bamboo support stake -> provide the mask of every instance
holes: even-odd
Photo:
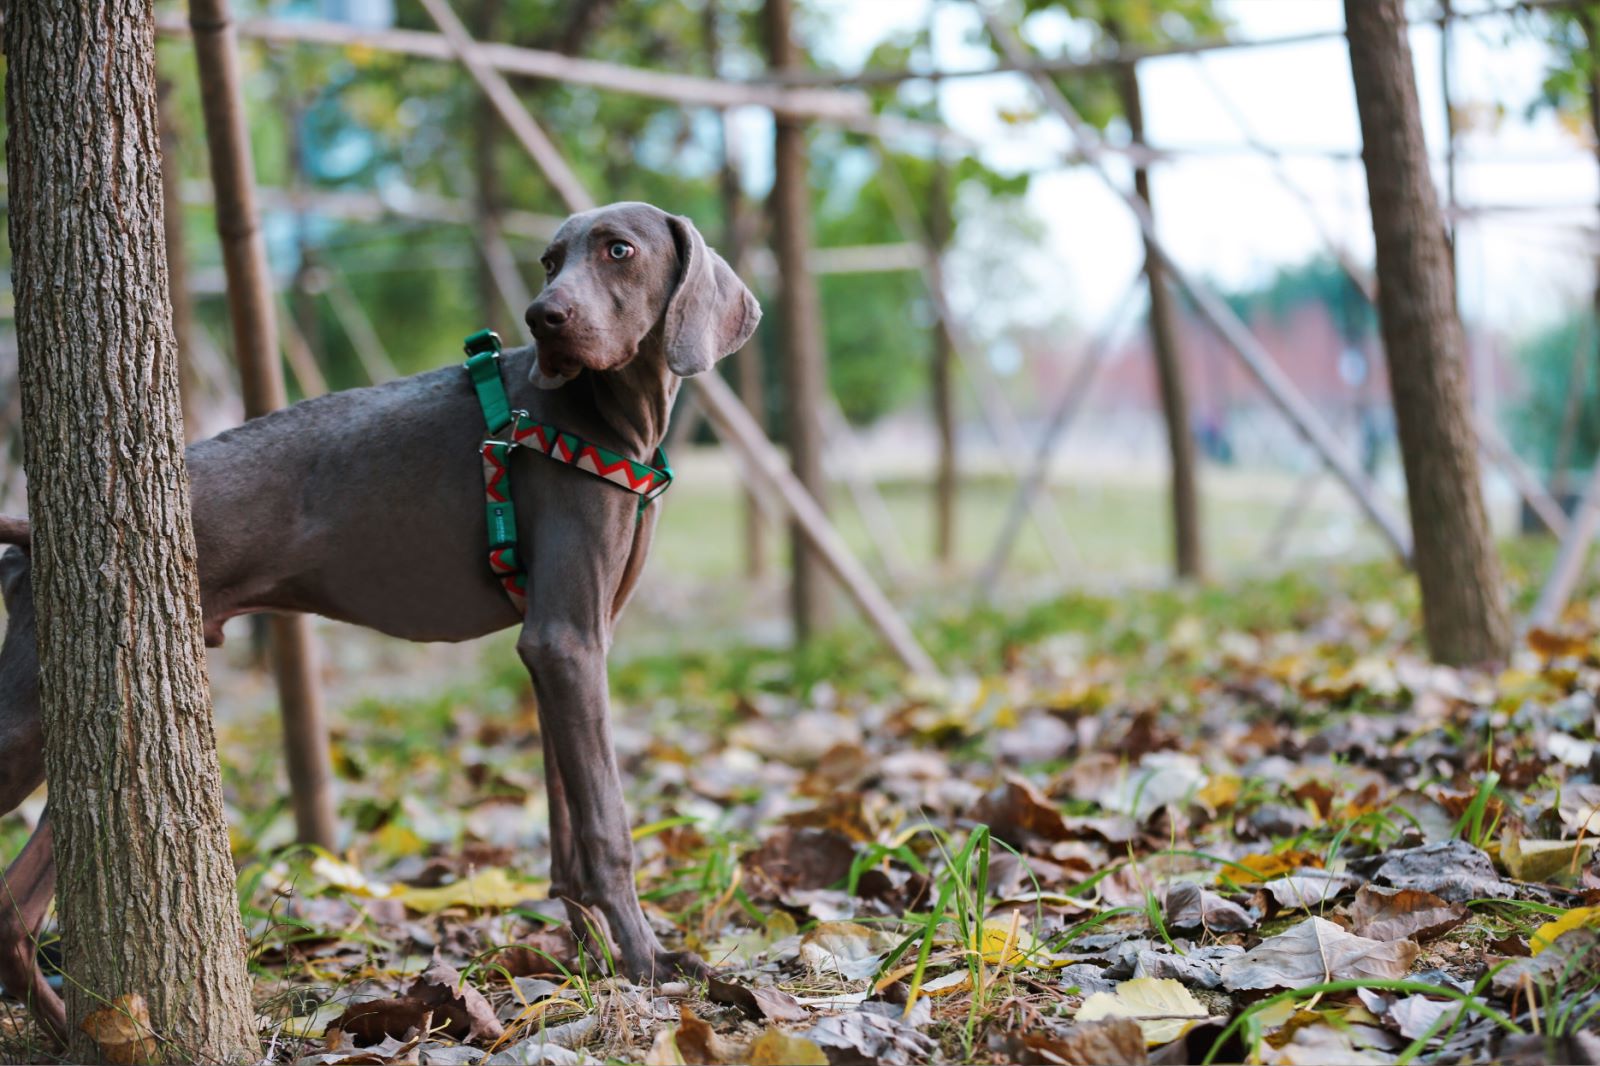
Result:
[[[593,208],[596,204],[548,135],[533,119],[499,70],[489,64],[459,18],[446,0],[421,0],[426,11],[442,32],[454,54],[461,62],[566,205],[571,212],[580,212]]]
[[[1312,406],[1237,315],[1209,289],[1198,283],[1173,259],[1156,232],[1150,215],[1138,198],[1115,181],[1105,167],[1100,139],[1046,74],[1032,75],[1040,97],[1069,127],[1090,168],[1121,198],[1137,219],[1151,253],[1159,258],[1172,278],[1190,298],[1197,311],[1226,342],[1307,443],[1344,486],[1398,557],[1408,562],[1412,546],[1409,532]],[[1017,35],[981,0],[978,7],[990,33],[1010,62],[1024,64],[1030,56]]]
[[[373,323],[353,294],[343,273],[336,268],[329,268],[327,272],[328,286],[326,292],[332,309],[364,368],[370,383],[381,384],[397,378],[399,374]]]
[[[274,319],[273,287],[254,199],[254,173],[241,93],[237,47],[227,0],[191,0],[189,11],[200,81],[217,223],[227,277],[229,310],[247,418],[263,415],[285,404],[285,394]],[[298,840],[332,849],[335,845],[333,777],[322,699],[317,682],[317,649],[304,615],[272,615],[270,628]]]
[[[1142,270],[1128,285],[1120,301],[1072,373],[1052,409],[1027,470],[1018,480],[1001,529],[978,581],[979,596],[987,597],[994,592],[1019,535],[1031,505],[1030,498],[1040,493],[1048,482],[1051,462],[1073,420],[1084,402],[1099,371],[1109,357],[1122,320],[1138,291]]]
[[[773,489],[823,564],[911,673],[928,678],[940,677],[938,669],[899,614],[850,551],[811,496],[789,469],[786,461],[762,433],[730,387],[716,375],[706,374],[692,379],[699,386],[702,405],[720,437],[738,451]]]
[[[1562,540],[1555,563],[1527,620],[1529,627],[1547,627],[1558,621],[1578,584],[1594,538],[1600,527],[1600,462],[1596,462],[1591,473],[1566,535]]]
[[[903,235],[926,249],[921,268],[935,318],[949,333],[956,358],[971,380],[981,416],[1000,447],[1002,465],[1014,481],[1022,477],[1018,458],[1027,451],[1014,414],[992,372],[963,328],[948,301],[941,260],[929,233],[915,213],[911,192],[882,142],[872,144],[880,164],[880,176],[886,179],[889,204]],[[1029,514],[1039,531],[1047,552],[1058,574],[1066,578],[1071,572],[1068,555],[1076,555],[1075,546],[1056,512],[1035,493],[1024,498]]]

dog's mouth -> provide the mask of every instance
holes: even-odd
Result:
[[[533,377],[536,384],[543,388],[556,388],[567,383],[585,370],[600,372],[616,370],[626,366],[637,355],[637,349],[616,353],[614,358],[596,358],[591,352],[581,357],[572,347],[555,340],[544,340],[537,343],[536,367]]]

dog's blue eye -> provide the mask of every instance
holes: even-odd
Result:
[[[611,244],[608,249],[608,253],[611,258],[615,260],[623,260],[631,257],[634,253],[634,249],[630,244],[620,241],[616,241]]]

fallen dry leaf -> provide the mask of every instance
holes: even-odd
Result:
[[[1165,912],[1168,925],[1180,929],[1200,928],[1213,933],[1223,933],[1243,931],[1255,927],[1255,921],[1244,908],[1211,891],[1191,882],[1178,882],[1166,889]]]
[[[804,1021],[811,1015],[789,994],[771,986],[751,986],[723,981],[714,977],[708,983],[708,998],[715,1003],[737,1006],[750,1018],[775,1023]]]
[[[1516,889],[1499,878],[1487,854],[1463,840],[1453,839],[1419,847],[1391,852],[1374,874],[1377,879],[1397,888],[1409,888],[1431,893],[1449,902],[1464,903],[1474,899],[1515,897]]]
[[[1354,933],[1359,936],[1379,941],[1413,940],[1419,943],[1439,937],[1464,922],[1470,913],[1463,904],[1449,903],[1433,894],[1411,889],[1386,889],[1378,886],[1364,885],[1359,890],[1348,911]]]
[[[928,1061],[937,1051],[937,1043],[900,1018],[880,1013],[860,1010],[826,1017],[803,1036],[825,1050],[832,1063],[864,1063],[870,1066],[910,1066]]]
[[[1075,1017],[1081,1023],[1110,1018],[1125,1018],[1137,1022],[1148,1046],[1155,1047],[1177,1040],[1198,1024],[1208,1019],[1209,1012],[1180,981],[1170,979],[1134,978],[1118,985],[1113,993],[1100,992],[1087,997]]]
[[[829,1066],[830,1061],[825,1051],[813,1041],[786,1033],[776,1028],[768,1028],[750,1045],[745,1060],[748,1066]]]
[[[1006,1046],[1007,1060],[1025,1066],[1144,1066],[1149,1061],[1145,1037],[1139,1023],[1131,1019],[1109,1017],[1098,1021],[1081,1021],[1060,1033],[1032,1032],[1012,1035]]]
[[[1543,882],[1565,875],[1576,875],[1595,853],[1594,841],[1526,840],[1514,834],[1507,834],[1498,854],[1509,875],[1517,880]]]
[[[80,1029],[93,1040],[104,1061],[112,1066],[134,1066],[155,1061],[157,1047],[147,1003],[140,993],[117,996],[109,1005],[88,1014],[80,1024]]]
[[[1321,906],[1331,900],[1352,890],[1360,884],[1358,879],[1350,875],[1318,869],[1296,871],[1288,876],[1268,881],[1261,887],[1272,896],[1280,909],[1291,910],[1297,909],[1308,910]]]
[[[1402,978],[1421,950],[1410,940],[1382,942],[1353,935],[1326,919],[1311,917],[1277,936],[1265,940],[1241,956],[1226,960],[1218,967],[1225,987],[1231,990],[1282,988],[1299,988],[1328,981]]]

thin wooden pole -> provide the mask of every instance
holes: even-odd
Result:
[[[1105,167],[1100,139],[1048,76],[1035,74],[1034,83],[1046,105],[1069,126],[1091,169],[1123,200],[1138,221],[1150,252],[1161,260],[1170,276],[1188,295],[1199,313],[1234,351],[1274,403],[1341,482],[1398,557],[1409,562],[1412,544],[1409,532],[1316,411],[1235,313],[1209,289],[1195,281],[1171,256],[1157,234],[1149,212],[1138,198],[1115,181]],[[979,9],[991,35],[1012,63],[1026,63],[1029,54],[1020,39],[992,10],[979,4]]]
[[[1568,603],[1580,579],[1593,541],[1600,528],[1600,461],[1592,469],[1583,494],[1558,551],[1557,558],[1534,606],[1527,619],[1527,625],[1541,627],[1555,624]]]
[[[1124,316],[1138,290],[1137,276],[1127,287],[1122,298],[1074,369],[1051,411],[1027,469],[1018,479],[1001,529],[978,580],[979,596],[988,597],[995,591],[1029,512],[1032,497],[1040,493],[1048,483],[1053,458],[1087,396],[1096,376],[1110,354]]]
[[[1017,418],[984,357],[962,327],[948,300],[941,257],[935,253],[929,233],[915,211],[912,195],[890,153],[881,141],[872,144],[880,164],[879,171],[896,224],[905,236],[925,247],[926,253],[921,267],[925,286],[937,321],[951,334],[954,355],[970,379],[982,419],[999,446],[1002,466],[1014,480],[1021,476],[1020,457],[1028,451]],[[1037,494],[1027,496],[1028,515],[1038,528],[1047,553],[1059,575],[1066,578],[1072,572],[1067,555],[1076,553],[1074,543],[1055,511]]]
[[[939,671],[901,617],[848,548],[819,506],[750,417],[731,388],[716,375],[706,374],[693,379],[698,384],[703,407],[720,437],[744,457],[775,491],[794,523],[800,528],[820,560],[905,667],[914,674],[937,679]]]
[[[254,200],[254,173],[240,82],[237,47],[227,0],[190,0],[190,21],[200,79],[218,229],[228,281],[228,300],[246,417],[260,416],[282,406],[286,400],[274,320],[273,287]],[[317,683],[317,651],[305,615],[274,615],[269,622],[298,840],[328,848],[334,847],[336,834],[332,768],[321,693]]]
[[[826,357],[821,321],[820,296],[807,264],[812,244],[809,169],[804,126],[791,116],[774,116],[774,179],[769,201],[778,274],[779,319],[781,326],[784,416],[791,467],[821,511],[826,511],[826,480],[823,461],[824,433],[820,418],[826,390]],[[823,563],[796,522],[790,532],[792,617],[797,639],[803,643],[827,628],[831,615]],[[769,65],[780,70],[803,65],[792,27],[792,0],[764,0],[763,27]]]
[[[718,171],[718,188],[722,211],[723,232],[719,250],[736,274],[744,277],[748,268],[748,219],[735,125],[727,108],[718,111],[719,144],[721,161]],[[747,482],[743,491],[743,539],[746,576],[754,582],[765,578],[769,567],[765,513],[756,489]],[[727,360],[737,373],[737,390],[747,410],[765,435],[765,394],[761,344],[751,341]],[[717,0],[707,0],[701,22],[711,76],[721,77],[721,6]]]

